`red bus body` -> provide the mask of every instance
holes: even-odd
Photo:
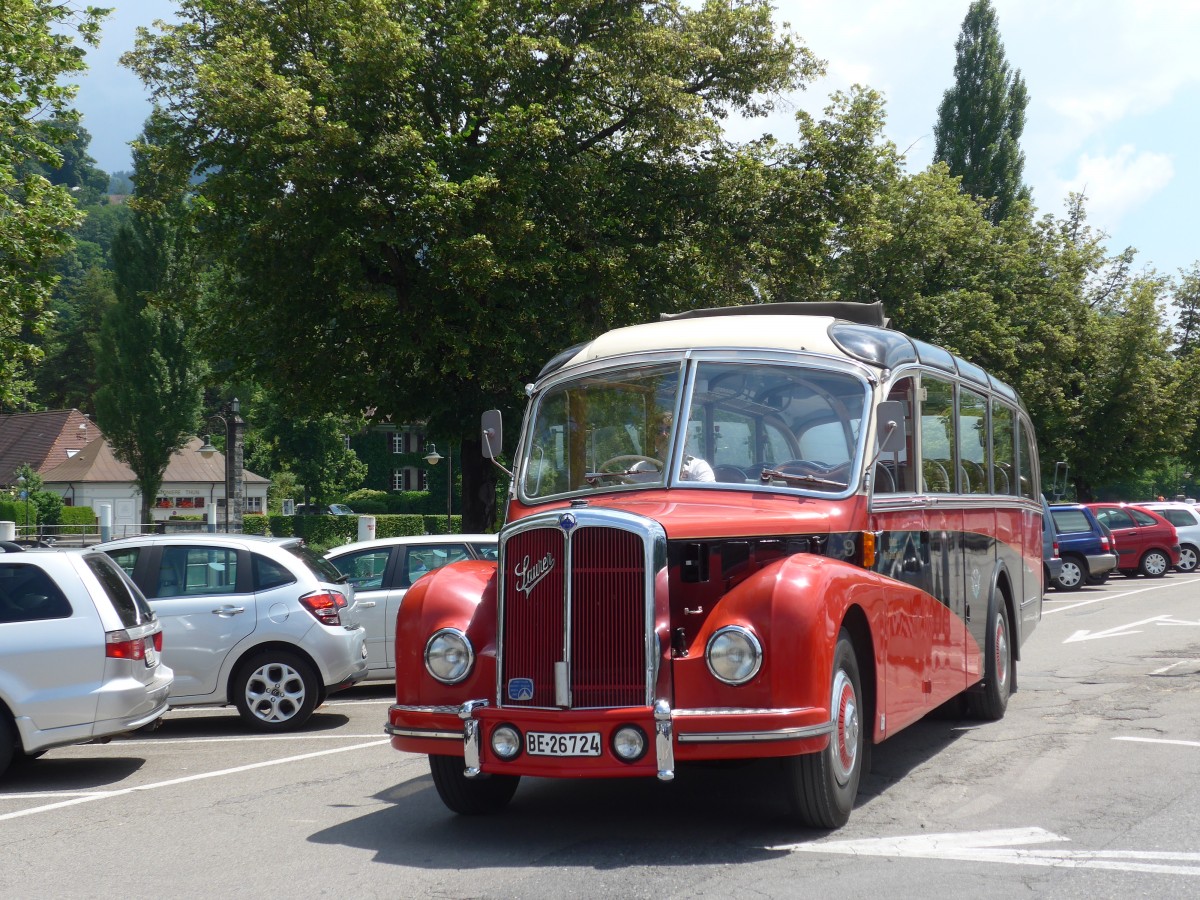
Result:
[[[663,470],[657,483],[641,485],[638,463],[607,475],[569,461],[581,454],[566,421],[536,452],[534,432],[554,401],[538,392],[568,377],[571,365],[546,373],[533,393],[497,562],[472,561],[446,566],[419,580],[406,595],[396,623],[397,702],[389,711],[388,731],[397,750],[429,754],[439,792],[450,807],[462,813],[493,812],[507,802],[519,776],[582,778],[673,777],[676,765],[696,761],[778,758],[795,762],[792,804],[804,824],[832,828],[844,823],[856,793],[866,742],[878,743],[963,692],[982,718],[998,718],[1013,688],[1020,646],[1041,616],[1041,504],[1036,498],[1036,447],[1016,395],[985,376],[960,389],[968,363],[950,373],[943,358],[917,344],[915,360],[862,360],[858,340],[892,340],[879,326],[848,325],[839,317],[803,317],[802,347],[746,370],[765,385],[797,365],[791,395],[815,385],[800,403],[848,410],[840,427],[813,413],[814,440],[850,447],[846,474],[815,478],[769,460],[773,423],[790,422],[784,402],[723,389],[730,372],[741,378],[742,347],[780,333],[755,317],[756,338],[731,336],[744,320],[734,314],[685,333],[677,402],[670,373],[651,383],[715,456],[743,453],[759,462],[762,475],[699,485]],[[961,451],[938,449],[927,408],[939,387],[951,386]],[[644,356],[637,336],[610,351],[599,347],[583,369],[603,373],[606,359],[653,371],[667,346]],[[533,462],[557,454],[562,473],[583,472],[573,486],[543,490]],[[933,489],[914,474],[941,451],[961,472]],[[568,398],[562,409],[604,411],[647,391]],[[826,348],[808,349],[826,331],[851,348],[848,367]],[[711,364],[693,358],[708,333],[715,333]],[[883,399],[909,397],[903,423]],[[979,450],[965,440],[971,430],[987,432]],[[670,459],[689,458],[680,432]],[[621,440],[642,427],[637,421],[614,431]],[[761,407],[762,421],[732,434]],[[589,442],[606,429],[602,421],[589,428]],[[645,444],[617,459],[643,458]],[[891,459],[886,491],[879,469]],[[882,435],[898,428],[905,443]],[[819,383],[824,366],[837,372]]]

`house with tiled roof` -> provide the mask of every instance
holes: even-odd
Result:
[[[97,427],[76,410],[68,411],[79,418],[61,413],[31,413],[0,417],[0,485],[15,483],[17,467],[26,462],[43,478],[44,489],[61,493],[66,505],[99,508],[102,503],[111,506],[113,526],[138,524],[142,499],[132,470],[117,458]],[[174,453],[164,473],[162,485],[152,507],[152,518],[157,521],[179,514],[205,516],[212,507],[218,510],[216,520],[220,523],[225,501],[225,457],[219,452],[206,456],[198,452],[204,441],[193,436],[184,447]],[[269,479],[244,470],[245,513],[266,512]],[[71,445],[82,435],[86,429],[92,438],[78,447]]]
[[[27,464],[37,472],[59,465],[77,454],[92,440],[103,437],[99,428],[84,414],[76,409],[52,411],[0,414],[0,488],[10,487],[15,483],[18,468]]]
[[[46,489],[61,492],[67,505],[86,505],[98,510],[100,504],[111,504],[113,526],[137,523],[140,517],[141,497],[132,470],[116,458],[106,440],[96,440],[70,459],[41,473]],[[164,473],[163,482],[150,511],[155,522],[176,515],[206,515],[210,507],[218,510],[216,521],[220,521],[223,513],[225,494],[225,457],[218,452],[207,458],[198,451],[204,442],[194,436],[185,446],[173,454]],[[261,513],[266,511],[269,479],[244,470],[245,513]]]

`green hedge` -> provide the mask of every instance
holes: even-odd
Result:
[[[63,527],[57,530],[59,534],[92,534],[97,533],[98,525],[96,513],[90,506],[63,506],[60,517],[60,523]]]
[[[0,499],[0,521],[11,521],[15,523],[18,529],[23,529],[27,522],[31,528],[38,523],[38,507],[30,500],[22,501],[18,499]]]
[[[319,552],[357,541],[359,516],[301,515],[291,516],[254,514],[243,516],[243,533],[280,537],[301,536],[308,545]],[[446,516],[409,514],[393,515],[375,515],[376,538],[411,536],[446,533]],[[454,534],[461,531],[461,516],[454,516],[450,524]]]

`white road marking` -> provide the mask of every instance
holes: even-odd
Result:
[[[17,811],[0,815],[0,822],[102,799],[128,795],[140,791],[148,791],[218,777],[345,752],[389,744],[391,739],[386,738],[365,743],[331,749],[202,773],[111,791],[103,791],[77,796],[59,802]]]
[[[1200,741],[1191,741],[1168,739],[1147,738],[1131,736],[1119,736],[1113,738],[1113,740],[1122,741],[1183,746],[1194,747],[1200,747]]]
[[[1068,643],[1112,637],[1128,636],[1141,633],[1140,629],[1134,630],[1137,626],[1152,623],[1171,618],[1169,615],[1162,615],[1115,627],[1101,631],[1093,632],[1086,630],[1077,631],[1062,642]]]
[[[854,856],[903,857],[998,863],[1047,867],[1116,870],[1160,874],[1200,875],[1200,853],[1180,852],[1134,851],[1040,850],[1016,849],[1019,845],[1069,841],[1039,827],[962,833],[936,834],[854,840],[779,845],[768,849],[796,852],[836,854]]]
[[[245,742],[274,742],[308,740],[352,740],[376,738],[379,734],[314,734],[307,733],[292,735],[274,735],[231,737],[166,738],[158,739],[152,737],[142,738],[133,738],[111,743],[107,746],[116,747],[132,744],[142,746],[162,744],[183,744]]]
[[[1171,664],[1151,672],[1152,675],[1163,675],[1169,672],[1174,668],[1185,665],[1200,665],[1200,660],[1196,659],[1183,659]]]
[[[1116,593],[1105,593],[1093,598],[1068,605],[1043,610],[1043,616],[1055,613],[1063,612],[1104,601],[1120,599],[1138,594],[1170,587],[1176,582],[1173,577],[1172,580],[1142,588]],[[1200,579],[1188,579],[1188,583]]]

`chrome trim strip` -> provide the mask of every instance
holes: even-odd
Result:
[[[672,739],[673,730],[671,709],[669,704],[666,700],[660,699],[654,702],[655,736],[655,743],[658,780],[666,782],[672,781],[674,777],[674,757]]]
[[[461,741],[464,736],[462,732],[448,732],[427,730],[398,728],[389,723],[384,729],[386,734],[393,736],[452,740]]]
[[[424,713],[457,715],[461,707],[458,705],[415,705],[393,704],[389,707],[389,711],[399,711]]]
[[[824,736],[833,733],[835,725],[832,721],[821,725],[768,731],[723,732],[679,734],[677,739],[681,743],[759,742],[793,740]]]
[[[812,711],[811,707],[797,708],[749,708],[727,707],[716,707],[714,708],[697,708],[677,709],[672,712],[675,717],[693,716],[762,715],[771,715],[776,716],[797,714]]]

